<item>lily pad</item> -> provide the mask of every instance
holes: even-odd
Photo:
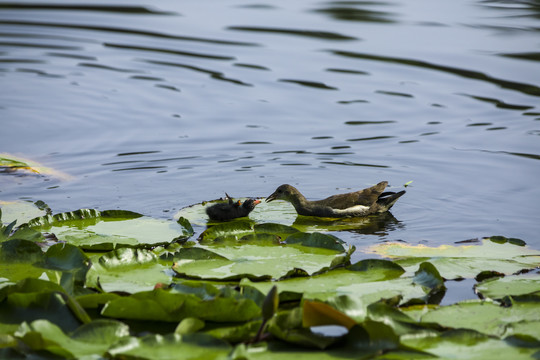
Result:
[[[52,246],[44,253],[36,243],[26,240],[20,240],[17,239],[4,242],[0,244],[0,277],[8,279],[12,281],[18,281],[27,278],[46,278],[62,285],[69,293],[73,293],[76,287],[82,288],[84,285],[84,280],[86,272],[89,266],[89,262],[87,256],[78,248],[72,245],[66,244],[56,244]]]
[[[404,299],[419,298],[425,296],[425,292],[421,286],[413,284],[412,278],[400,278],[405,270],[390,261],[378,260],[378,265],[372,262],[368,271],[362,269],[369,268],[362,265],[362,261],[349,267],[341,268],[326,272],[315,276],[291,278],[282,280],[277,283],[280,293],[285,292],[303,294],[305,299],[327,300],[342,295],[348,295],[356,298],[363,304],[368,304],[387,297],[402,295]],[[244,279],[240,285],[249,285],[256,288],[266,294],[275,283],[271,282],[254,282]]]
[[[50,321],[57,325],[64,331],[72,331],[89,320],[88,316],[69,295],[66,294],[61,286],[47,281],[29,278],[12,285],[9,285],[0,289],[0,301],[2,301],[2,306],[0,306],[0,323],[7,324],[20,324],[25,321],[30,322],[40,319],[45,319]]]
[[[523,343],[519,346],[509,341],[504,341],[493,338],[475,331],[463,329],[452,330],[441,335],[431,335],[427,334],[402,338],[402,341],[405,345],[431,353],[441,358],[466,359],[530,359],[532,355],[538,351],[538,347],[535,348],[534,343],[525,344]]]
[[[129,336],[129,330],[127,326],[120,322],[112,320],[97,320],[79,327],[69,336],[56,325],[46,320],[36,320],[31,323],[23,323],[14,335],[32,350],[39,351],[43,350],[56,355],[66,358],[81,358],[87,356],[102,357],[111,345],[115,343],[121,338]]]
[[[532,321],[536,322],[540,321],[540,303],[531,303],[525,302],[519,303],[515,303],[510,307],[503,307],[498,304],[488,301],[475,300],[473,301],[466,301],[443,307],[430,311],[421,317],[422,322],[435,322],[447,327],[472,329],[488,335],[501,336],[505,335],[507,326],[514,323],[526,323]]]
[[[196,333],[187,335],[169,334],[164,336],[160,335],[149,335],[139,338],[133,337],[121,340],[107,352],[115,358],[128,358],[160,360],[208,359],[225,359],[233,348],[226,342],[215,338],[209,335]]]
[[[35,161],[28,159],[23,158],[12,154],[4,153],[0,153],[0,172],[16,173],[14,172],[29,175],[42,175],[53,176],[62,180],[70,180],[74,177],[65,173],[46,167]]]
[[[36,218],[28,222],[27,226],[42,231],[54,233],[58,239],[80,247],[87,250],[112,250],[118,247],[152,247],[172,242],[185,240],[191,236],[190,230],[175,222],[145,217],[134,212],[117,210],[100,212],[92,209],[82,209],[77,211]]]
[[[473,278],[479,273],[486,270],[492,270],[509,275],[524,269],[530,269],[540,266],[540,251],[509,243],[500,244],[484,238],[481,245],[463,245],[459,246],[443,245],[436,247],[430,247],[422,245],[412,245],[400,243],[381,243],[368,248],[366,252],[394,259],[409,272],[415,271],[419,263],[429,260],[438,270],[441,276],[446,279],[467,278]]]
[[[206,260],[179,259],[172,268],[181,276],[192,278],[214,280],[239,280],[245,277],[258,281],[262,280],[277,279],[287,275],[293,269],[300,268],[310,274],[330,266],[337,255],[338,251],[322,248],[306,247],[297,245],[293,246],[282,245],[270,246],[246,244],[242,244],[238,246],[209,246],[204,248],[222,257]]]
[[[171,269],[172,261],[159,260],[157,256],[152,251],[144,249],[125,248],[121,248],[102,255],[94,260],[92,265],[87,274],[86,282],[88,287],[100,288],[106,291],[120,291],[132,293],[151,290],[159,283],[170,284],[173,279],[173,273]]]
[[[0,201],[0,211],[2,223],[8,224],[16,220],[19,225],[20,225],[34,218],[46,215],[47,213],[45,209],[41,209],[32,202],[22,201]]]
[[[537,274],[531,274],[508,276],[500,278],[489,279],[477,284],[476,291],[482,295],[482,297],[492,299],[500,299],[510,295],[524,295],[536,292],[540,292],[540,274],[536,273]]]
[[[250,299],[231,297],[217,297],[209,299],[202,299],[195,295],[173,292],[160,289],[150,291],[137,293],[130,296],[115,299],[107,303],[101,312],[103,316],[115,318],[155,321],[178,322],[186,318],[195,317],[204,320],[220,322],[240,322],[250,320],[260,315],[260,308]]]

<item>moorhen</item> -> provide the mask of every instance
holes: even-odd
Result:
[[[207,214],[211,220],[222,221],[248,216],[248,215],[255,207],[255,206],[261,202],[260,200],[250,199],[245,200],[243,203],[239,200],[235,202],[233,200],[227,193],[226,196],[229,199],[228,203],[218,203],[208,207],[205,209]]]
[[[309,201],[293,186],[286,184],[280,186],[265,200],[268,202],[275,200],[284,200],[290,202],[295,208],[299,215],[323,217],[335,218],[354,217],[364,216],[388,211],[406,191],[394,192],[383,192],[387,185],[387,181],[382,181],[376,185],[356,192],[334,195],[322,200],[314,201]]]

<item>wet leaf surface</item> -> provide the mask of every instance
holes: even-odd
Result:
[[[540,265],[540,252],[529,248],[521,241],[498,236],[476,243],[434,248],[384,242],[368,250],[381,257],[350,263],[354,247],[346,248],[339,237],[323,233],[329,229],[326,219],[308,219],[315,232],[304,232],[298,224],[306,219],[263,221],[255,210],[248,218],[209,225],[197,241],[184,241],[194,234],[190,219],[205,208],[183,210],[184,217],[177,222],[147,218],[139,214],[120,210],[102,212],[86,209],[28,219],[28,209],[16,206],[24,222],[20,224],[2,222],[0,249],[0,356],[10,358],[23,357],[175,359],[182,358],[318,359],[377,358],[384,359],[463,358],[528,357],[539,352],[540,297],[539,274],[533,269]],[[446,295],[448,280],[470,278],[480,299],[439,305]]]

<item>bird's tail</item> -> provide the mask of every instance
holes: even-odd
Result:
[[[377,204],[379,204],[384,210],[385,211],[390,209],[400,197],[406,193],[406,191],[402,190],[404,191],[396,192],[384,192],[378,197]]]

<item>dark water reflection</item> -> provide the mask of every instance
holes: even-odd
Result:
[[[394,191],[413,181],[388,218],[339,235],[358,247],[380,241],[395,240],[435,245],[495,234],[521,238],[540,249],[540,188],[537,184],[540,177],[540,80],[538,70],[539,1],[412,2],[304,1],[253,3],[224,1],[181,3],[158,1],[146,4],[30,3],[0,2],[0,151],[19,154],[75,176],[68,182],[56,178],[0,174],[0,199],[42,199],[58,212],[84,207],[122,208],[168,218],[177,208],[222,196],[223,191],[240,196],[265,196],[283,182],[295,185],[312,200],[365,187],[386,179]]]

